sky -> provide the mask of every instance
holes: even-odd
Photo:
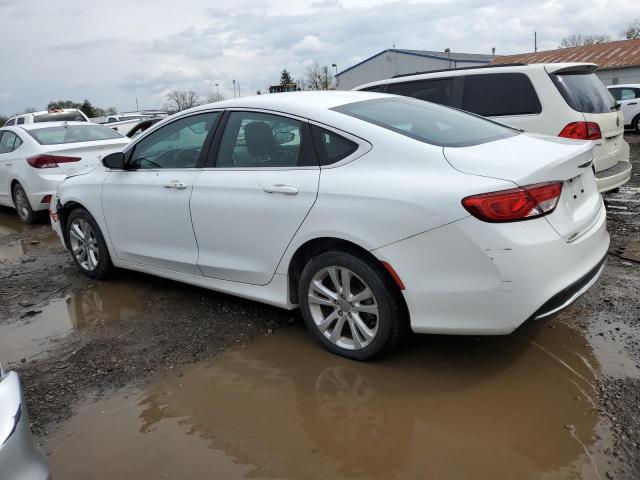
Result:
[[[80,101],[86,98],[104,108],[113,106],[122,111],[146,108],[162,108],[169,90],[193,90],[204,97],[217,90],[226,97],[233,97],[233,80],[239,82],[242,95],[254,94],[279,81],[280,72],[284,67],[296,78],[302,77],[306,66],[313,62],[323,65],[337,64],[339,71],[395,44],[398,48],[490,54],[494,46],[498,55],[533,51],[534,30],[538,35],[538,50],[555,49],[563,37],[575,33],[604,33],[617,40],[622,29],[640,14],[640,2],[633,0],[498,1],[458,0],[413,1],[409,0],[366,1],[362,0],[241,0],[210,2],[201,0],[109,0],[105,1],[49,0],[0,0],[0,114],[9,115],[23,112],[25,108],[44,109],[50,100],[65,99]]]

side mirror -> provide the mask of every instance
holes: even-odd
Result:
[[[273,135],[275,140],[278,145],[282,145],[290,142],[294,140],[295,138],[295,134],[291,132],[277,132]]]
[[[108,155],[102,158],[102,162],[103,166],[109,169],[124,170],[125,164],[125,158],[124,153],[120,152],[116,152]]]

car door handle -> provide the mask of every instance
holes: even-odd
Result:
[[[4,164],[7,166],[11,166],[14,164],[12,162],[8,162]]]
[[[278,185],[267,186],[262,189],[268,193],[278,193],[286,195],[297,195],[299,192],[299,188],[295,187],[283,185],[278,184]]]
[[[186,189],[188,186],[186,182],[174,180],[169,182],[165,184],[165,188],[177,189],[182,190],[182,189]]]
[[[637,105],[637,102],[630,102],[632,103],[628,103],[627,105]]]

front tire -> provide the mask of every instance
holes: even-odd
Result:
[[[357,360],[367,360],[390,350],[398,344],[402,336],[405,321],[400,294],[382,266],[347,252],[337,251],[329,251],[312,258],[303,269],[298,288],[299,302],[304,320],[312,335],[328,350],[338,355]]]
[[[97,224],[91,215],[84,208],[77,208],[70,213],[66,223],[66,229],[65,234],[68,246],[73,259],[76,264],[85,275],[93,279],[100,279],[104,278],[112,271],[113,267],[109,253],[103,236]]]
[[[21,221],[26,224],[35,224],[38,218],[37,213],[33,211],[26,193],[21,184],[16,183],[12,190],[12,195],[15,208],[18,216]]]
[[[633,122],[633,128],[636,134],[640,134],[640,114],[636,116]]]

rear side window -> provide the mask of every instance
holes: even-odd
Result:
[[[86,119],[79,110],[73,110],[71,111],[48,113],[34,116],[34,123],[48,122],[57,121],[86,121]]]
[[[36,141],[42,145],[49,145],[95,141],[124,138],[123,136],[114,130],[98,125],[74,125],[47,127],[30,130],[27,131]]]
[[[375,92],[382,93],[386,93],[387,91],[387,85],[385,84],[380,84],[382,85],[378,85],[362,89],[361,91]]]
[[[433,145],[445,147],[460,147],[480,144],[517,135],[518,131],[489,120],[478,117],[464,112],[439,105],[406,97],[393,97],[352,103],[333,108],[332,110],[354,117],[416,140]]]
[[[499,116],[537,114],[542,111],[540,102],[533,86],[528,76],[522,73],[494,73],[496,74],[466,75],[463,102],[463,109],[483,116]]]
[[[611,92],[616,100],[624,101],[625,100],[630,100],[640,98],[640,89],[631,88],[625,87],[615,89],[610,89]]]
[[[616,103],[612,95],[599,78],[593,73],[588,74],[578,73],[563,73],[561,74],[550,74],[551,79],[569,106],[574,110],[583,113],[607,113],[612,111],[616,107]]]
[[[333,164],[347,157],[353,153],[358,149],[358,145],[340,135],[317,126],[311,125],[313,139],[320,164],[324,166]]]
[[[453,106],[454,102],[453,100],[454,78],[439,78],[437,79],[425,80],[403,83],[394,83],[389,85],[389,93],[407,96],[422,100],[449,106]]]
[[[22,142],[18,136],[12,132],[8,131],[3,131],[5,132],[0,132],[1,135],[0,140],[0,154],[12,152],[20,146]]]
[[[18,125],[26,123],[25,122],[25,121],[24,117],[20,117],[19,119],[18,117],[17,123]]]

